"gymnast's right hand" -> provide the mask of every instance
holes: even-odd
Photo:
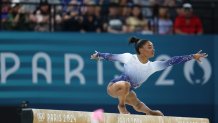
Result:
[[[99,60],[98,55],[97,57],[98,52],[96,50],[95,53],[91,55],[91,58],[89,59],[98,60]]]

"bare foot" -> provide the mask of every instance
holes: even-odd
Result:
[[[127,110],[125,106],[126,105],[118,105],[118,109],[121,114],[130,114]]]
[[[164,116],[162,112],[158,110],[152,110],[150,113],[150,115],[160,116]]]

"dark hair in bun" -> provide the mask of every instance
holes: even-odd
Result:
[[[138,55],[139,53],[140,55],[139,48],[142,48],[144,44],[148,42],[150,40],[141,39],[134,37],[130,37],[128,41],[130,45],[131,44],[135,44],[135,49]]]
[[[130,37],[129,40],[129,44],[133,43],[137,43],[140,39],[139,39],[135,37]]]

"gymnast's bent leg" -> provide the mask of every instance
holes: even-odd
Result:
[[[126,98],[126,104],[133,106],[133,107],[136,111],[144,113],[148,115],[150,115],[163,116],[163,113],[157,110],[152,110],[148,107],[142,102],[138,99],[136,93],[133,91],[129,92],[129,93]]]
[[[125,104],[126,98],[129,93],[130,89],[131,86],[129,82],[123,81],[119,81],[117,82],[111,82],[108,84],[107,91],[109,95],[115,98],[118,98],[119,102],[118,107],[119,112],[123,114],[129,114],[129,113],[126,108]]]

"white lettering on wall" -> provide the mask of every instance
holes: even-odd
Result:
[[[103,85],[104,80],[103,79],[103,62],[101,61],[97,61],[97,73],[98,85]]]
[[[52,76],[51,69],[51,60],[48,54],[42,52],[38,52],[40,53],[35,54],[32,61],[32,72],[33,82],[34,84],[38,83],[38,74],[40,74],[44,75],[48,84],[51,84],[52,83],[52,79],[51,74]],[[40,59],[44,59],[45,61],[45,69],[41,68],[38,67],[38,63]]]
[[[4,52],[6,53],[2,53],[0,54],[1,64],[1,81],[4,85],[6,83],[7,79],[8,76],[17,71],[17,70],[20,66],[20,62],[19,58],[16,54],[8,52]],[[10,67],[12,68],[7,69],[6,66],[6,59],[12,59],[14,62],[14,66]]]
[[[85,83],[85,78],[83,74],[80,72],[83,70],[84,66],[84,62],[81,56],[80,56],[76,54],[65,54],[65,82],[66,84],[70,84],[70,81],[72,77],[78,77],[80,81],[80,82],[83,86]],[[73,70],[70,70],[70,61],[73,60],[74,60],[78,62],[78,67]]]

